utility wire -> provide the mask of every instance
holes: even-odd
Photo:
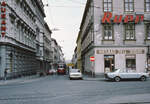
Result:
[[[49,10],[49,13],[51,18],[50,18],[53,25],[55,24],[53,18],[51,7],[49,2],[48,1],[48,0],[47,1],[48,6]]]
[[[69,0],[67,1],[71,1],[71,2],[83,5],[87,5],[84,3],[73,0]]]
[[[58,7],[71,8],[83,8],[85,6],[81,6],[71,5],[73,6],[67,5],[62,6],[64,5],[51,5],[51,7]]]
[[[51,5],[51,7],[57,7],[70,8],[78,8],[85,7],[85,4],[83,3],[72,0],[63,0],[65,1],[61,0],[62,1],[58,0],[60,1],[55,0],[56,4],[55,2],[56,5]],[[63,5],[65,4],[69,4],[68,1],[72,2],[73,3],[80,4],[78,5]],[[49,0],[46,1],[48,2]],[[67,1],[67,2],[66,3],[66,1]],[[49,4],[50,4],[50,3],[49,2]],[[58,5],[57,6],[57,4],[58,4]],[[61,6],[61,4],[62,4],[62,5]]]

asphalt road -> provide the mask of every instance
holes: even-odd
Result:
[[[118,104],[150,104],[150,80],[144,82],[138,81],[129,81],[115,82],[100,80],[87,80],[85,77],[84,80],[69,80],[67,76],[48,76],[46,77],[40,78],[33,80],[15,83],[10,84],[6,85],[0,85],[0,104]]]

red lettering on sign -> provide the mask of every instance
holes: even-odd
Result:
[[[6,31],[6,27],[4,26],[2,26],[1,29],[1,31]]]
[[[6,6],[6,2],[3,1],[1,4],[1,6]]]
[[[124,16],[120,15],[118,16],[117,14],[114,19],[114,23],[120,23],[122,21],[122,17]],[[118,17],[119,17],[119,18],[118,19]]]
[[[1,8],[1,12],[6,12],[6,8]]]
[[[0,33],[2,34],[2,38],[3,37],[5,36],[5,32]]]
[[[1,18],[4,19],[6,18],[6,14],[1,14]]]
[[[6,24],[6,21],[4,20],[2,20],[1,24],[4,25]]]
[[[106,12],[105,11],[104,16],[102,20],[102,23],[105,23],[106,20],[108,23],[111,23],[110,20],[112,17],[112,13],[110,12]]]
[[[137,22],[142,21],[144,20],[144,16],[142,15],[137,15],[135,21],[135,23],[139,23]]]
[[[5,34],[6,29],[6,25],[5,27],[6,24],[6,20],[5,22],[6,17],[6,13],[5,15],[6,10],[5,5],[6,7],[6,2],[3,1],[1,4],[1,32],[2,30],[1,34],[3,38],[4,37],[6,33]]]
[[[132,22],[139,23],[137,22],[142,22],[144,19],[144,15],[140,14],[142,15],[135,15],[135,19],[134,20],[134,15],[126,15],[124,19],[124,23]],[[112,13],[110,12],[105,12],[103,18],[102,19],[102,23],[111,23],[112,15]],[[123,19],[123,15],[115,15],[113,22],[116,23],[121,23]]]
[[[125,20],[124,18],[124,23],[132,22],[133,20],[133,15],[126,15]]]

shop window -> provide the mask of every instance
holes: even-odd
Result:
[[[135,40],[135,25],[130,23],[131,24],[125,24],[125,39],[128,40]]]
[[[126,67],[128,72],[133,71],[137,70],[136,69],[136,60],[135,55],[128,55],[130,56],[126,56]]]
[[[103,24],[104,30],[104,32],[103,35],[104,33],[103,38],[105,40],[113,40],[113,26],[110,24],[105,24],[104,26]]]
[[[124,6],[125,12],[133,12],[134,10],[134,0],[124,0]]]
[[[150,12],[150,0],[145,0],[145,12]]]
[[[111,12],[112,10],[112,0],[104,0],[103,3],[103,8],[104,12]]]
[[[150,24],[146,24],[146,39],[150,39]]]

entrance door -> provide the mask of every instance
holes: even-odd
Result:
[[[104,63],[105,67],[104,65],[104,71],[105,73],[110,72],[112,72],[114,69],[114,56],[110,55],[112,56],[105,55],[104,58]]]

